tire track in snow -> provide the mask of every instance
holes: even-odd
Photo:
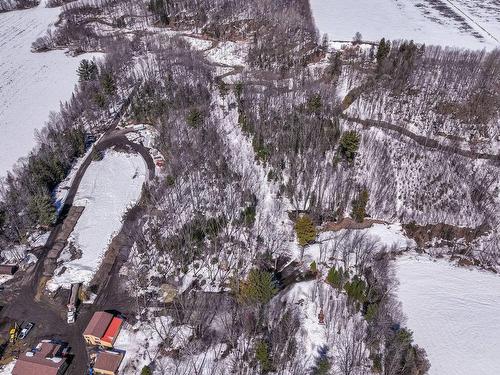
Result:
[[[495,40],[498,44],[500,44],[500,40],[498,39],[491,33],[474,19],[466,12],[459,7],[450,0],[444,0],[448,3],[460,13],[470,21],[476,26],[480,28],[483,31],[490,37]]]

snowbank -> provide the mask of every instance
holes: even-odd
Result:
[[[9,375],[11,374],[16,362],[15,360],[14,360],[0,368],[0,375]]]
[[[397,276],[400,282],[398,294],[403,306],[404,313],[408,316],[408,327],[414,331],[415,342],[426,349],[431,364],[430,375],[441,375],[500,374],[500,358],[498,354],[498,332],[500,325],[500,276],[483,271],[455,267],[444,260],[434,261],[426,257],[405,256],[397,260]]]
[[[128,208],[134,204],[140,196],[143,183],[145,179],[146,169],[144,162],[140,156],[135,154],[127,154],[109,150],[102,161],[92,162],[81,182],[74,202],[74,206],[85,206],[85,209],[69,239],[69,244],[62,252],[59,260],[68,260],[54,272],[56,276],[48,283],[49,290],[54,290],[63,285],[68,287],[70,283],[77,282],[89,283],[98,268],[101,260],[112,238],[121,228],[121,218]],[[70,249],[72,245],[83,254],[79,259],[70,260]]]

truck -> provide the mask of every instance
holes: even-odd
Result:
[[[73,283],[71,286],[70,294],[67,306],[68,310],[67,315],[67,322],[68,324],[72,324],[75,322],[76,318],[76,311],[78,300],[78,296],[80,285],[79,283]]]

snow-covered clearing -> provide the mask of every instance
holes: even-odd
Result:
[[[77,206],[85,206],[85,209],[69,239],[69,244],[62,252],[59,260],[69,260],[55,271],[55,276],[47,285],[50,290],[54,290],[61,286],[67,286],[74,282],[89,283],[98,268],[101,260],[112,238],[120,230],[122,216],[130,206],[134,205],[139,198],[146,173],[146,165],[140,156],[135,154],[127,154],[115,151],[108,151],[102,161],[91,162],[81,182],[73,204]],[[82,253],[80,258],[71,260],[70,247],[74,247]]]
[[[369,241],[375,241],[375,248],[379,249],[384,246],[390,249],[401,250],[412,248],[416,246],[415,242],[407,237],[402,228],[401,224],[377,224],[365,229],[342,229],[338,231],[327,231],[320,233],[316,240],[316,243],[306,247],[304,251],[303,259],[304,263],[309,264],[313,261],[317,263],[325,262],[330,254],[340,254],[353,251],[351,241],[354,236],[358,236],[358,242],[363,238],[371,239]],[[357,259],[357,255],[350,260],[354,263]]]
[[[409,0],[404,2],[392,0],[358,0],[354,2],[343,0],[311,0],[310,2],[316,23],[321,33],[328,33],[331,40],[351,40],[356,32],[361,32],[364,40],[376,41],[383,37],[391,39],[412,39],[418,42],[429,44],[476,49],[492,49],[499,45],[500,33],[500,20],[492,14],[498,14],[498,4],[493,0],[479,0],[475,1],[463,0],[445,0],[437,4],[427,0]],[[497,9],[496,13],[491,9]]]
[[[50,112],[58,110],[60,101],[70,98],[77,80],[76,69],[81,59],[91,56],[67,57],[62,50],[35,54],[30,51],[32,42],[45,33],[50,24],[56,21],[61,8],[45,8],[42,1],[40,6],[31,9],[7,12],[0,14],[0,167],[0,177],[5,175],[19,158],[27,155],[35,145],[34,130],[42,127],[48,118]]]
[[[227,41],[218,43],[216,47],[210,50],[206,53],[206,57],[211,61],[215,63],[232,66],[241,66],[245,65],[246,58],[248,53],[249,45],[248,43],[240,42],[235,42]]]
[[[407,327],[414,331],[415,342],[426,349],[431,364],[430,375],[441,375],[500,374],[500,358],[498,351],[500,320],[500,276],[483,271],[459,268],[444,260],[435,261],[425,257],[405,256],[397,260],[397,276],[400,282],[398,294],[403,306],[403,310],[408,319]]]

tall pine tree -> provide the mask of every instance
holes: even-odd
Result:
[[[77,74],[78,74],[80,82],[89,81],[95,80],[97,78],[98,70],[96,63],[94,61],[90,61],[86,59],[83,59],[80,63],[80,64],[77,70]]]

